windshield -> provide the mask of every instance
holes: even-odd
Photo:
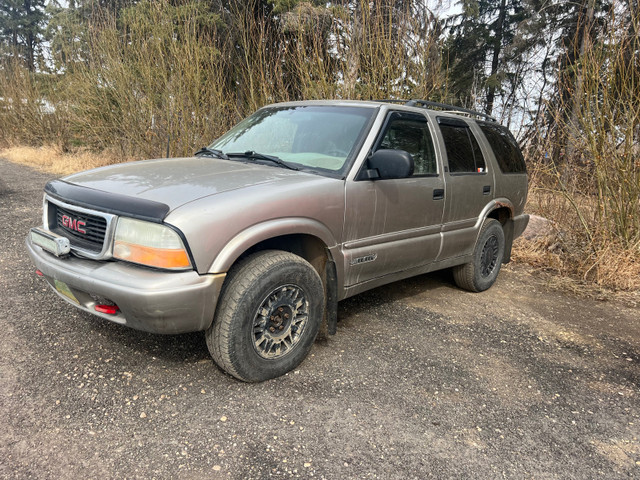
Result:
[[[368,107],[318,106],[306,106],[274,107],[261,109],[240,123],[209,146],[209,148],[221,151],[228,155],[251,152],[277,157],[288,164],[304,170],[311,169],[319,172],[340,173],[346,166],[347,161],[376,110]]]

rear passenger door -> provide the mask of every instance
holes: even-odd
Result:
[[[494,197],[494,177],[473,131],[470,123],[458,118],[439,116],[436,119],[444,146],[446,195],[443,228],[443,249],[438,259],[442,260],[471,253],[473,249],[477,232],[475,225],[483,209]]]
[[[361,176],[346,184],[346,206],[343,250],[345,260],[346,286],[353,285],[430,263],[438,256],[441,243],[440,232],[444,207],[444,180],[437,161],[430,127],[425,115],[401,111],[390,111],[371,151],[390,149],[404,150],[410,154],[414,161],[414,173],[410,178],[371,180]]]

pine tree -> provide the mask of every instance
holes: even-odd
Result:
[[[42,42],[44,25],[46,20],[45,9],[45,0],[3,0],[0,4],[0,47],[4,55],[17,55],[23,60],[24,64],[30,71],[35,71],[37,64]]]
[[[530,16],[532,10],[524,9],[523,0],[462,0],[458,3],[464,8],[462,14],[452,17],[450,24],[450,35],[447,42],[447,51],[450,73],[450,94],[456,102],[466,106],[479,108],[482,104],[487,115],[493,113],[496,96],[502,93],[503,84],[507,80],[512,62],[517,62],[522,55],[522,50],[530,47],[530,42],[520,42],[515,49],[512,45],[518,33],[518,26]]]

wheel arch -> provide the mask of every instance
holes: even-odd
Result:
[[[514,206],[508,199],[495,199],[489,206],[488,210],[484,218],[492,218],[498,220],[502,225],[505,238],[505,251],[503,261],[502,263],[509,263],[511,260],[511,254],[514,237],[514,224],[513,220],[514,214]]]
[[[273,222],[268,222],[252,226],[234,237],[218,255],[209,269],[209,273],[220,273],[227,272],[235,264],[243,258],[253,253],[264,250],[277,250],[286,251],[299,256],[309,262],[319,275],[322,281],[325,292],[325,314],[324,322],[327,326],[330,334],[336,333],[338,290],[342,284],[342,271],[337,268],[343,262],[335,262],[334,257],[338,250],[335,240],[329,230],[323,225],[308,219],[287,219]]]
[[[299,255],[313,265],[315,262],[314,258],[319,256],[332,257],[330,252],[336,246],[336,242],[328,228],[321,224],[309,219],[288,218],[261,223],[250,227],[242,231],[230,240],[216,257],[208,270],[209,273],[225,273],[242,257],[253,252],[266,249],[273,249],[287,251]]]

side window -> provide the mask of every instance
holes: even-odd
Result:
[[[375,150],[386,149],[395,149],[407,151],[413,158],[414,162],[414,172],[413,176],[428,175],[437,175],[437,167],[434,147],[426,118],[420,115],[401,112],[393,112],[389,117],[387,124],[383,132],[376,145]]]
[[[449,169],[451,173],[486,173],[486,166],[485,161],[478,143],[468,125],[464,121],[445,117],[438,117],[438,122],[444,141],[448,159]]]
[[[504,173],[526,173],[526,165],[523,156],[515,138],[510,133],[507,128],[496,124],[483,123],[477,122],[488,141],[494,153],[500,169]]]

